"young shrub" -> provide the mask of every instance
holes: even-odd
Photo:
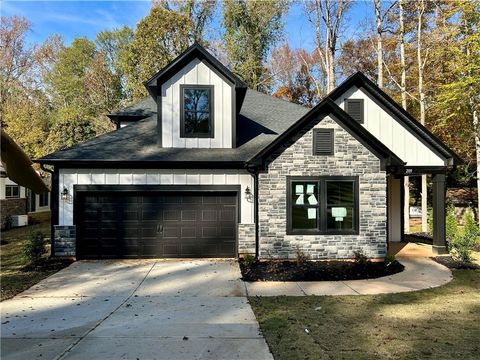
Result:
[[[36,262],[47,252],[45,238],[45,234],[39,231],[38,231],[31,234],[29,240],[25,245],[23,249],[23,253],[26,258],[31,262]]]
[[[356,264],[363,265],[367,264],[369,261],[366,255],[362,249],[358,249],[360,250],[354,251],[354,261]]]
[[[252,255],[248,254],[244,256],[243,260],[246,267],[251,267],[255,262],[255,257]]]
[[[455,239],[459,234],[459,229],[455,213],[455,209],[453,206],[449,206],[447,210],[445,226],[446,226],[446,237],[448,244],[452,244],[456,240]]]
[[[297,265],[301,265],[304,264],[310,260],[309,255],[305,253],[298,247],[296,249],[296,261]]]
[[[384,260],[387,265],[387,266],[394,262],[396,259],[395,260],[395,255],[391,254],[392,253],[387,253],[384,259]]]
[[[453,257],[458,260],[466,263],[471,262],[471,252],[475,246],[477,242],[477,237],[479,236],[480,232],[479,228],[471,211],[467,211],[464,216],[464,228],[462,232],[455,237],[451,247],[451,252]]]

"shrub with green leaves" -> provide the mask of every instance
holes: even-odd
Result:
[[[450,248],[451,253],[454,258],[460,261],[465,262],[471,262],[471,252],[476,244],[477,243],[477,239],[480,234],[480,230],[475,220],[473,213],[469,209],[464,216],[464,226],[463,230],[458,233],[454,238]]]
[[[45,237],[45,234],[39,231],[38,231],[31,234],[28,242],[24,245],[23,252],[24,256],[31,262],[37,262],[41,258],[43,254],[47,253]]]

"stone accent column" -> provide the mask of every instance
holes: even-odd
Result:
[[[76,256],[76,225],[65,226],[55,225],[54,228],[54,256]]]
[[[445,208],[446,197],[445,174],[434,174],[433,177],[433,243],[432,250],[434,254],[443,254],[447,253],[446,240],[446,230],[445,226],[446,212]]]
[[[238,252],[239,256],[250,254],[251,255],[255,255],[255,224],[238,224]]]

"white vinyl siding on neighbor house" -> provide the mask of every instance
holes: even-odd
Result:
[[[195,148],[232,148],[232,90],[233,84],[224,81],[219,75],[203,62],[196,58],[161,86],[161,96],[162,147]],[[182,138],[180,127],[180,95],[180,85],[214,85],[213,109],[214,127],[214,138]]]
[[[418,139],[405,127],[397,121],[384,110],[361,89],[353,86],[338,98],[335,103],[345,110],[344,99],[364,99],[364,121],[362,124],[366,129],[392,151],[401,159],[407,163],[406,166],[445,166],[445,161]]]
[[[254,190],[254,184],[252,176],[245,171],[239,170],[163,170],[141,170],[143,169],[135,170],[111,169],[106,170],[92,169],[60,169],[59,174],[59,184],[58,193],[60,194],[64,188],[68,188],[69,194],[73,196],[73,186],[77,184],[80,185],[241,185],[241,203],[240,205],[241,217],[240,223],[245,224],[253,223],[253,201],[248,201],[245,196],[245,190],[247,185],[253,194]],[[73,225],[73,200],[63,201],[59,195],[58,199],[59,207],[59,225]]]

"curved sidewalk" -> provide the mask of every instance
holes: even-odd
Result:
[[[393,275],[374,279],[364,280],[334,281],[300,282],[244,282],[248,296],[297,296],[316,295],[320,296],[331,295],[366,295],[408,292],[437,287],[448,283],[452,278],[451,271],[444,266],[430,259],[431,254],[431,246],[422,244],[408,243],[394,244],[397,260],[405,266],[404,271]]]

